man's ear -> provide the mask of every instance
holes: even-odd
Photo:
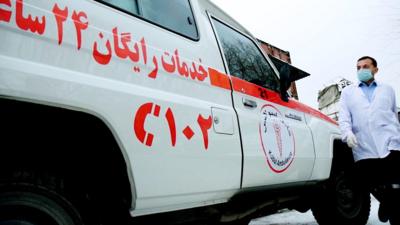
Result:
[[[376,66],[373,70],[373,73],[374,75],[378,72],[379,68],[377,67]]]

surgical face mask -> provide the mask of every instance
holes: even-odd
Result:
[[[372,73],[370,69],[361,69],[357,71],[358,79],[362,82],[366,82],[372,79],[373,77]]]

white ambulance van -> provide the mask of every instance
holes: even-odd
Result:
[[[259,47],[255,38],[243,27],[208,0],[0,0],[0,224],[66,225],[163,224],[248,224],[251,219],[273,213],[282,208],[296,209],[303,212],[311,208],[319,224],[365,224],[369,215],[370,201],[368,193],[359,193],[349,185],[347,172],[353,163],[351,151],[341,142],[337,124],[325,115],[287,96],[288,84],[294,80],[289,67],[285,67],[279,72]]]

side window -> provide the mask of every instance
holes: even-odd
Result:
[[[127,12],[131,14],[136,15],[179,34],[183,35],[192,39],[198,39],[198,34],[193,15],[190,5],[189,0],[120,0],[98,0],[101,2],[105,3],[121,10]]]
[[[279,81],[272,68],[266,60],[255,43],[252,40],[231,28],[215,19],[213,19],[216,31],[222,46],[222,50],[227,62],[230,74],[263,87],[273,90],[279,91]]]
[[[197,30],[195,26],[194,19],[188,0],[140,0],[142,13],[143,17],[155,23],[189,37],[196,38],[198,37]]]

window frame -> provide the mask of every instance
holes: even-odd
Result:
[[[275,66],[265,53],[260,47],[254,39],[254,38],[247,34],[237,29],[221,19],[213,15],[209,12],[207,10],[207,14],[214,33],[215,38],[216,38],[220,54],[223,59],[223,63],[224,65],[225,71],[229,76],[233,76],[240,79],[244,79],[233,75],[231,75],[224,51],[222,47],[221,41],[217,33],[213,20],[215,20],[226,26],[231,29],[248,39],[254,44],[263,57],[272,69],[273,73],[273,74],[276,78],[278,83],[278,86],[280,86],[280,77],[278,72]],[[280,93],[280,92],[279,88],[275,89],[268,88],[266,87],[262,87],[275,92]],[[246,80],[246,81],[256,85],[258,84],[256,84]]]
[[[93,0],[96,2],[122,12],[129,15],[144,21],[168,31],[178,35],[197,42],[200,40],[200,33],[199,31],[197,22],[193,8],[191,0],[187,0],[189,4],[190,11],[193,17],[193,24],[195,27],[197,33],[197,37],[192,37],[176,31],[170,28],[161,25],[143,17],[142,14],[141,0],[137,0],[138,14],[135,14],[127,10],[114,5],[110,3],[106,2],[102,0]]]

